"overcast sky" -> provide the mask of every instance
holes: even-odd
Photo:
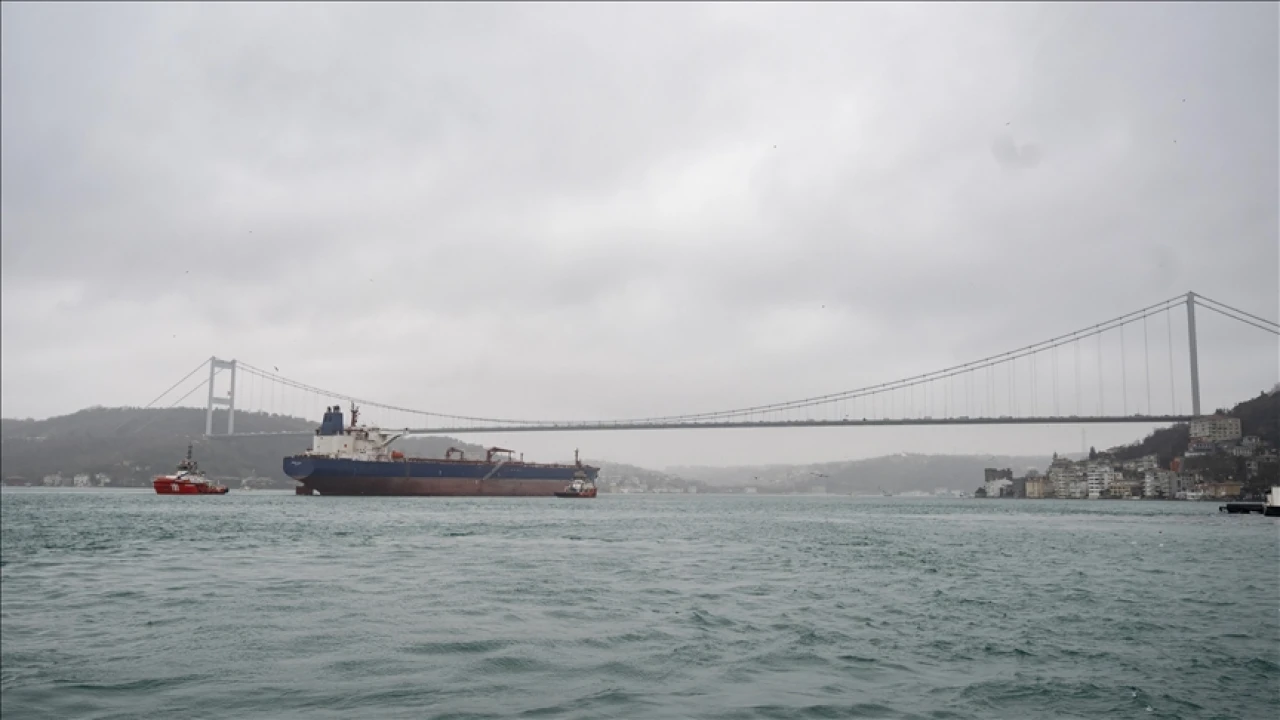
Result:
[[[93,405],[143,405],[209,355],[239,359],[313,385],[403,406],[492,417],[593,419],[715,410],[850,389],[961,363],[1065,333],[1191,290],[1274,319],[1280,313],[1278,20],[1276,4],[780,4],[484,5],[4,4],[2,12],[2,415],[45,418]],[[583,453],[651,466],[842,459],[899,451],[1034,452],[1080,449],[1079,427],[655,432],[482,436],[541,458]],[[1201,312],[1201,365],[1205,407],[1243,400],[1278,380],[1276,338]],[[1089,428],[1090,445],[1134,439],[1148,427]],[[1175,369],[1186,404],[1184,338]]]

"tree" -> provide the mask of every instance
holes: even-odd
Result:
[[[1091,445],[1089,452],[1088,460],[1093,461],[1097,459],[1098,454],[1095,448]]]

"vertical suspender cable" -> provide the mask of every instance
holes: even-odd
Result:
[[[1053,402],[1054,414],[1056,417],[1059,413],[1058,373],[1058,354],[1056,345],[1051,351],[1051,362],[1053,378],[1052,389],[1053,387]]]
[[[1174,371],[1173,349],[1172,338],[1171,306],[1165,308],[1168,345],[1169,371],[1171,398],[1171,412],[1177,415],[1176,390],[1176,385]]]
[[[1124,323],[1119,326],[1122,366],[1122,415],[1127,415],[1127,368],[1124,337]]]
[[[1031,410],[1030,415],[1034,417],[1038,410],[1036,386],[1037,375],[1036,370],[1036,354],[1030,355],[1031,363],[1031,380],[1030,384],[1031,396],[1030,400],[1031,404]]]
[[[1097,364],[1098,374],[1097,376],[1099,401],[1097,414],[1101,417],[1105,415],[1102,353],[1102,333],[1100,332],[1095,335],[1097,339]]]
[[[1074,356],[1073,364],[1074,370],[1075,406],[1075,411],[1076,415],[1080,415],[1081,409],[1080,382],[1080,353],[1079,340],[1078,338],[1073,342]]]
[[[1143,314],[1144,359],[1145,377],[1147,400],[1147,414],[1152,415],[1151,404],[1150,364],[1148,337],[1148,332],[1146,315]]]
[[[1011,360],[1008,365],[1008,403],[1009,411],[1011,416],[1016,416],[1015,394],[1016,390],[1016,360]]]

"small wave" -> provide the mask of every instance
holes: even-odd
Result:
[[[1280,673],[1280,665],[1273,661],[1262,658],[1252,658],[1244,663],[1244,667],[1248,670],[1270,676],[1274,676]]]
[[[553,670],[558,669],[553,665],[529,657],[519,656],[502,656],[486,658],[480,661],[475,669],[475,672],[493,672],[501,674],[508,673],[525,673],[543,670]]]
[[[409,646],[405,651],[412,654],[429,655],[470,654],[491,652],[503,649],[511,645],[511,641],[501,640],[480,640],[477,641],[434,642],[422,643]]]
[[[151,678],[119,683],[90,683],[55,680],[54,684],[67,691],[82,691],[120,693],[152,692],[169,689],[189,683],[197,683],[204,679],[196,675],[187,675],[168,678]]]

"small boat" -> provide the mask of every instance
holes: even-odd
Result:
[[[555,497],[562,498],[595,498],[597,494],[597,489],[595,485],[587,475],[578,457],[578,451],[575,450],[575,470],[572,481],[563,491],[554,492]]]
[[[189,443],[186,458],[178,462],[176,474],[156,476],[153,481],[153,486],[157,494],[213,494],[222,495],[228,493],[228,487],[213,483],[208,480],[192,458],[192,447]]]

